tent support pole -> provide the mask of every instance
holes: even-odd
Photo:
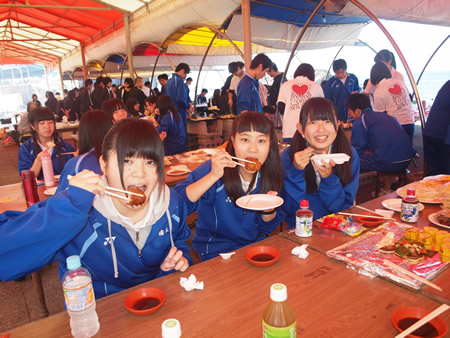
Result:
[[[88,74],[86,65],[85,54],[85,43],[83,42],[80,43],[81,53],[82,63],[83,71],[83,75],[84,81],[88,79]]]
[[[50,90],[48,75],[47,68],[48,67],[44,66],[44,71],[46,80],[47,90],[47,91],[51,91]],[[22,83],[23,82],[22,71],[21,71],[20,71],[22,79]],[[19,69],[21,70],[21,68]]]
[[[123,16],[124,20],[125,32],[126,44],[127,50],[128,66],[130,77],[132,77],[135,73],[133,64],[132,49],[131,45],[130,28],[130,18],[129,14],[124,14]]]
[[[206,58],[213,43],[217,36],[217,33],[215,33],[204,54],[200,65],[197,78],[196,83],[194,94],[194,113],[197,103],[197,99],[196,101],[197,96],[198,84],[199,84],[200,74]]]
[[[58,57],[58,66],[60,78],[61,92],[61,93],[64,97],[64,90],[63,75],[61,61],[61,57]]]
[[[418,109],[421,123],[422,133],[422,144],[423,142],[423,132],[425,124],[425,118],[424,109],[414,78],[407,62],[400,49],[392,37],[387,30],[374,14],[356,0],[349,0],[373,20],[382,31],[388,39],[396,51],[399,56],[406,71],[416,99]],[[426,173],[426,157],[424,163],[424,176]]]
[[[153,81],[153,80],[157,64],[162,51],[160,50],[162,49],[160,49],[156,58],[155,61],[152,72],[151,78],[150,82],[152,87]]]
[[[421,78],[426,68],[431,60],[444,43],[449,39],[450,35],[448,35],[441,43],[432,54],[426,63],[419,76],[417,80],[416,85],[418,85]]]
[[[166,59],[169,63],[173,71],[175,72],[176,67],[175,66],[168,56],[167,55],[166,53],[162,53],[162,54]]]
[[[296,51],[298,45],[306,30],[309,26],[315,16],[322,7],[326,1],[327,0],[321,0],[321,2],[319,3],[311,14],[307,21],[302,28],[298,35],[293,47],[292,48],[285,70],[282,76],[281,83],[284,83],[288,69]],[[280,118],[278,110],[278,107],[276,107],[275,122],[275,127],[279,126]]]
[[[250,11],[250,0],[242,0],[241,7],[242,11],[243,29],[244,51],[244,55],[245,65],[246,69],[249,69],[251,63],[252,57],[251,34]]]

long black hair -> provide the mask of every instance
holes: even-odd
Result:
[[[163,144],[156,129],[151,122],[141,119],[129,118],[131,119],[123,119],[114,124],[106,136],[103,143],[102,156],[105,163],[107,163],[114,152],[116,153],[120,176],[123,189],[126,189],[123,180],[124,159],[135,156],[141,158],[152,160],[157,163],[157,172],[160,192],[164,184],[164,149]]]
[[[303,130],[305,130],[308,120],[313,121],[319,120],[331,122],[337,132],[337,136],[331,146],[331,153],[344,153],[350,156],[350,161],[344,163],[333,167],[333,172],[339,179],[342,185],[345,186],[350,183],[351,179],[352,152],[348,141],[341,127],[338,126],[336,110],[334,105],[329,99],[317,97],[306,101],[302,107],[299,120]],[[297,129],[295,133],[290,146],[290,159],[293,163],[295,153],[306,149],[308,146],[306,141]],[[306,167],[304,176],[306,183],[306,191],[309,195],[317,189],[315,170],[311,161]]]
[[[55,145],[55,149],[58,155],[59,160],[61,164],[64,164],[64,161],[61,155],[61,140],[57,137],[56,122],[55,117],[53,113],[49,108],[45,107],[38,107],[31,111],[28,115],[28,119],[29,123],[32,127],[30,128],[34,146],[34,151],[36,155],[39,153],[39,149],[38,136],[36,129],[39,128],[38,124],[42,121],[53,121],[55,127],[52,136],[52,140]]]
[[[101,110],[92,110],[84,113],[81,119],[79,129],[79,155],[89,152],[94,147],[96,157],[99,158],[102,154],[102,146],[105,136],[113,125],[112,121],[109,114]]]
[[[158,97],[156,104],[160,114],[160,117],[162,117],[169,112],[173,112],[172,113],[174,117],[178,124],[181,121],[177,110],[170,96],[166,95],[162,95]]]
[[[270,146],[268,155],[260,170],[260,193],[265,193],[269,191],[276,191],[280,194],[283,183],[282,169],[277,140],[273,123],[262,114],[258,112],[247,112],[238,116],[233,122],[231,136],[235,137],[239,133],[254,131],[259,132],[270,137]],[[238,198],[242,196],[242,185],[239,172],[239,167],[233,168],[225,168],[223,178],[226,191],[231,200],[235,203]],[[236,155],[233,143],[230,136],[226,150],[232,157]],[[254,174],[253,178],[249,186],[249,190],[253,187],[258,174]],[[249,193],[250,191],[246,191],[245,194]]]

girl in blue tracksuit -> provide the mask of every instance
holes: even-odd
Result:
[[[25,212],[8,211],[0,215],[0,280],[10,280],[38,270],[50,262],[59,261],[60,277],[66,271],[66,257],[79,254],[83,265],[91,272],[96,297],[99,298],[145,282],[176,270],[185,271],[191,262],[186,241],[190,236],[190,230],[185,224],[186,211],[183,201],[174,190],[169,189],[164,183],[163,147],[156,130],[148,121],[136,119],[125,119],[116,123],[105,138],[100,163],[105,176],[101,177],[93,172],[85,170],[70,179],[68,189],[32,206]],[[132,186],[142,190],[146,197],[144,204],[136,206],[128,205],[127,201],[105,195],[105,186],[129,190]]]
[[[157,106],[159,113],[159,125],[157,129],[160,134],[165,132],[166,136],[163,140],[164,145],[165,155],[177,154],[183,152],[186,147],[186,135],[184,125],[172,100],[168,95],[161,95],[157,100]]]
[[[286,214],[286,221],[289,227],[295,227],[295,213],[299,208],[300,200],[309,200],[309,208],[314,212],[314,219],[320,218],[331,213],[339,212],[353,205],[359,182],[359,161],[358,154],[350,145],[342,130],[337,124],[336,111],[332,102],[324,98],[310,98],[303,106],[300,113],[300,120],[297,126],[297,130],[289,148],[284,149],[281,157],[284,173],[284,181],[283,196],[284,200],[283,209]],[[329,153],[344,153],[350,156],[350,161],[337,166],[333,160],[327,163],[323,160],[321,165],[310,159],[315,154],[327,154]]]
[[[256,112],[248,112],[234,119],[231,136],[226,147],[226,151],[220,150],[214,156],[191,173],[185,181],[178,184],[175,188],[185,200],[189,214],[198,211],[198,218],[192,243],[201,260],[205,260],[215,257],[220,253],[224,253],[234,250],[263,239],[265,235],[270,234],[279,224],[282,219],[282,213],[275,209],[260,211],[247,210],[236,206],[236,200],[243,196],[253,194],[280,193],[282,186],[282,175],[277,140],[273,125],[264,115]],[[259,171],[249,170],[242,166],[238,166],[232,161],[231,156],[235,156],[243,159],[257,159],[262,165]]]
[[[62,173],[61,174],[56,192],[57,193],[67,188],[69,184],[68,176],[74,176],[85,169],[92,171],[99,175],[103,175],[100,166],[99,161],[102,151],[102,145],[104,138],[113,124],[113,123],[108,113],[100,110],[94,110],[84,113],[80,121],[79,136],[79,155],[69,160],[66,164]]]
[[[61,155],[61,154],[75,151],[75,149],[67,142],[57,136],[55,124],[55,117],[51,109],[39,107],[28,114],[28,119],[31,129],[32,137],[20,146],[18,156],[18,166],[19,174],[25,170],[30,170],[34,171],[35,175],[38,179],[43,179],[41,156],[50,154],[53,167],[54,174],[60,174],[62,171],[66,162],[74,156],[71,154]],[[54,148],[49,144],[54,142]]]

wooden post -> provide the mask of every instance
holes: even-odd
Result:
[[[130,20],[129,14],[124,14],[125,35],[126,39],[127,55],[128,63],[128,67],[131,79],[132,78],[134,78],[135,71],[134,70],[132,54],[131,40],[130,33],[130,23],[129,18]]]
[[[88,79],[88,73],[86,65],[85,54],[85,44],[83,41],[81,44],[80,42],[81,52],[82,63],[83,71],[83,75],[84,81]]]
[[[64,90],[63,75],[61,61],[61,57],[58,57],[58,65],[60,78],[61,90],[61,95],[64,96]]]
[[[250,0],[242,0],[241,7],[242,11],[243,29],[244,50],[244,54],[245,66],[248,71],[252,58],[251,34],[250,13]]]

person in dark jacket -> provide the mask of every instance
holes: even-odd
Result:
[[[45,102],[45,106],[50,109],[53,113],[56,113],[57,111],[58,101],[55,97],[53,93],[54,92],[48,91],[46,93],[47,101]]]
[[[106,89],[105,88],[104,82],[104,78],[100,76],[96,80],[94,91],[92,93],[93,108],[96,109],[101,109],[102,105],[104,101],[109,99],[109,95]]]
[[[85,87],[81,88],[79,96],[80,106],[80,110],[81,114],[93,109],[93,103],[92,99],[91,92],[93,86],[93,82],[91,79],[87,79],[86,81],[85,79]]]

